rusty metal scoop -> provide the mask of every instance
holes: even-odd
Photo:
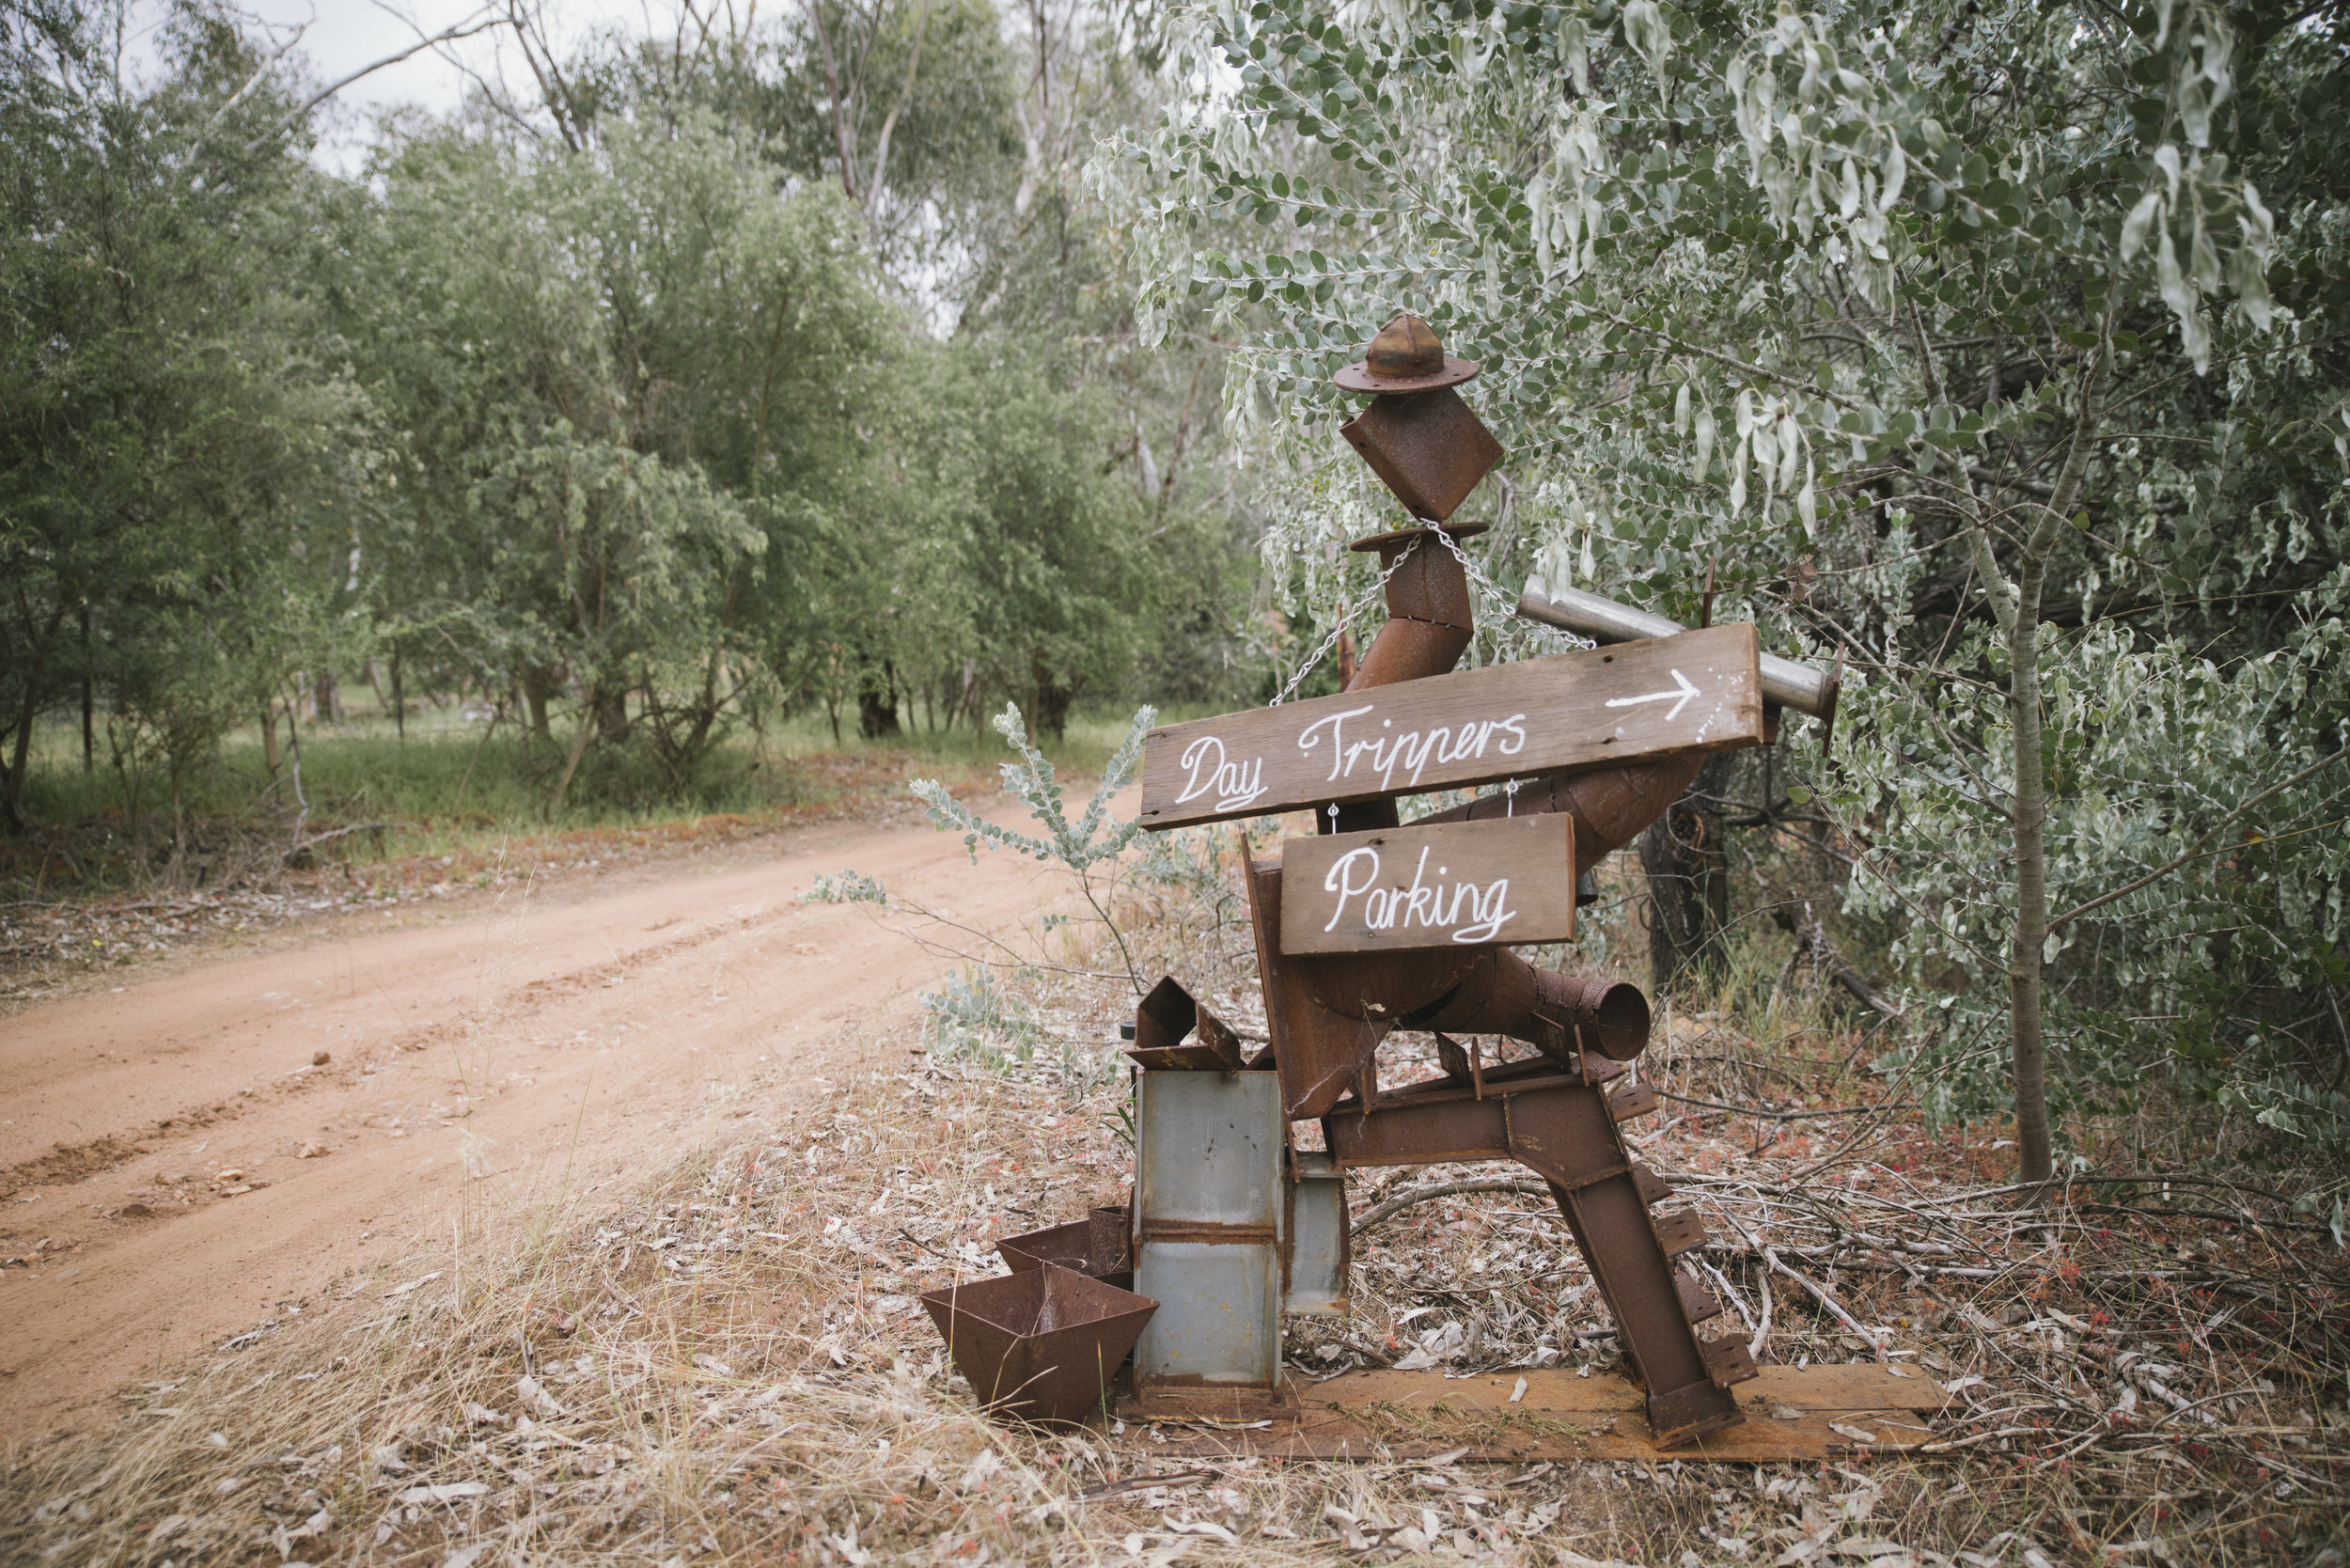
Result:
[[[1157,1302],[1046,1261],[1038,1267],[926,1294],[918,1297],[946,1341],[956,1367],[992,1414],[1046,1424],[1077,1424],[1104,1406],[1108,1383],[1158,1308]]]
[[[999,1239],[995,1247],[1009,1268],[1015,1273],[1031,1270],[1049,1262],[1122,1286],[1131,1284],[1133,1267],[1127,1235],[1127,1212],[1123,1205],[1092,1209],[1086,1218]]]

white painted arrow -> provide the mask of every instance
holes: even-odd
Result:
[[[1700,695],[1700,688],[1691,683],[1680,670],[1673,668],[1668,671],[1676,682],[1678,689],[1655,692],[1636,697],[1607,699],[1605,705],[1609,708],[1628,707],[1664,700],[1678,698],[1666,716],[1668,723],[1677,718],[1689,700]]]

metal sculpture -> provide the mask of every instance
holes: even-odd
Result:
[[[1170,977],[1143,999],[1135,1023],[1136,1172],[1122,1249],[1072,1225],[1006,1253],[1132,1268],[1134,1291],[1158,1304],[1135,1347],[1140,1409],[1252,1415],[1281,1408],[1280,1312],[1344,1309],[1348,1263],[1344,1173],[1357,1168],[1507,1158],[1547,1182],[1611,1313],[1659,1447],[1676,1447],[1742,1419],[1731,1387],[1755,1374],[1744,1343],[1698,1332],[1722,1308],[1675,1260],[1705,1240],[1693,1213],[1655,1211],[1672,1189],[1630,1155],[1618,1126],[1658,1103],[1646,1084],[1608,1089],[1648,1042],[1651,1010],[1637,987],[1537,969],[1510,948],[1571,935],[1577,890],[1597,862],[1666,810],[1711,752],[1768,743],[1781,704],[1831,716],[1836,678],[1762,655],[1750,624],[1687,630],[1590,595],[1559,596],[1531,582],[1519,613],[1580,630],[1612,646],[1456,673],[1475,627],[1461,541],[1483,526],[1448,522],[1503,452],[1454,389],[1477,374],[1416,317],[1399,314],[1336,382],[1372,400],[1341,431],[1416,521],[1352,546],[1380,557],[1388,618],[1337,695],[1161,729],[1145,742],[1142,820],[1154,830],[1310,807],[1320,831],[1245,868],[1270,1043],[1257,1053]],[[1446,1076],[1389,1091],[1378,1084],[1376,1049],[1396,1029],[1432,1033]],[[1404,824],[1400,795],[1495,783],[1506,788]],[[1505,1036],[1535,1047],[1532,1058],[1489,1065],[1458,1036]],[[1324,1151],[1294,1150],[1290,1127],[1319,1119]]]

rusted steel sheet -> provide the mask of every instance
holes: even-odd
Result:
[[[995,1247],[1009,1268],[1016,1274],[1049,1264],[1091,1274],[1092,1227],[1090,1217],[998,1239]]]
[[[1284,893],[1279,944],[1284,954],[1379,951],[1567,941],[1574,936],[1575,902],[1572,819],[1552,814],[1520,819],[1292,839],[1283,843]]]
[[[1757,674],[1758,645],[1752,625],[1727,625],[1669,639],[1584,651],[1365,689],[1157,729],[1146,738],[1140,818],[1150,829],[1258,815],[1312,805],[1413,793],[1761,744],[1762,718]]]
[[[1279,861],[1252,863],[1245,870],[1265,1007],[1285,1115],[1292,1119],[1317,1117],[1336,1104],[1393,1026],[1377,1018],[1350,1018],[1331,1011],[1316,1000],[1293,967],[1298,961],[1284,960],[1278,950],[1282,876]]]
[[[1237,1035],[1170,976],[1163,978],[1137,1005],[1135,1043],[1125,1054],[1146,1069],[1240,1071],[1245,1064],[1245,1054]],[[1183,1042],[1196,1035],[1189,1045]]]
[[[1440,523],[1451,515],[1504,454],[1499,443],[1449,386],[1419,392],[1379,396],[1360,416],[1341,427],[1340,432],[1414,516]]]
[[[1684,1210],[1660,1215],[1652,1212],[1652,1222],[1660,1248],[1668,1256],[1678,1256],[1702,1247],[1708,1238],[1702,1218],[1691,1211]]]
[[[1620,1122],[1653,1112],[1661,1102],[1653,1087],[1643,1082],[1632,1085],[1610,1096],[1607,1103],[1610,1114]]]
[[[1091,1209],[1084,1218],[997,1240],[996,1249],[1010,1270],[1023,1272],[1051,1263],[1121,1284],[1120,1275],[1130,1283],[1132,1267],[1127,1208],[1120,1206]]]
[[[1102,1408],[1110,1380],[1156,1310],[1157,1302],[1050,1262],[1038,1267],[933,1292],[918,1296],[948,1345],[954,1364],[990,1413],[1048,1424],[1076,1424]]]
[[[1633,1161],[1632,1168],[1637,1184],[1644,1202],[1651,1205],[1669,1200],[1673,1195],[1672,1187],[1642,1162]]]
[[[1716,1381],[1716,1370],[1686,1312],[1704,1304],[1685,1294],[1649,1216],[1642,1186],[1616,1132],[1611,1102],[1597,1086],[1579,1084],[1496,1095],[1489,1082],[1486,1098],[1397,1105],[1391,1103],[1324,1117],[1325,1138],[1338,1166],[1434,1163],[1437,1161],[1514,1158],[1547,1180],[1618,1325],[1621,1344],[1650,1388],[1650,1419],[1661,1447],[1674,1446],[1740,1419],[1735,1401]]]

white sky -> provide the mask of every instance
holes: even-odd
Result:
[[[410,104],[439,115],[458,108],[467,87],[466,66],[494,80],[502,52],[509,80],[519,88],[526,86],[529,75],[510,41],[510,30],[501,27],[412,55],[346,86],[321,116],[319,162],[348,174],[357,166],[369,144],[376,117],[388,110]],[[245,12],[272,25],[280,43],[296,25],[305,28],[296,51],[307,56],[320,86],[471,18],[486,20],[489,11],[474,0],[243,0]],[[616,26],[636,35],[669,18],[671,8],[661,0],[546,0],[545,20],[565,53],[592,33]]]

